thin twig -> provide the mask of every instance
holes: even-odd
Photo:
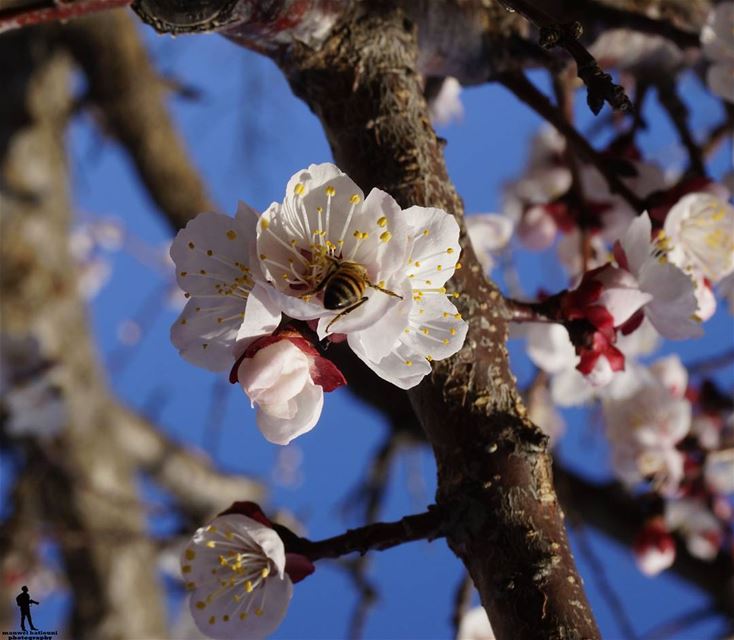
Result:
[[[566,139],[569,144],[579,156],[595,166],[608,183],[611,192],[619,194],[637,212],[642,212],[645,208],[644,201],[631,191],[610,168],[602,155],[594,149],[579,131],[567,122],[557,107],[522,73],[506,73],[498,76],[497,80],[510,91],[520,100],[555,127]]]
[[[431,507],[428,512],[404,517],[398,521],[387,523],[377,523],[350,530],[343,534],[318,541],[311,541],[300,537],[289,546],[289,550],[304,555],[313,560],[328,558],[336,558],[356,552],[362,555],[371,550],[383,550],[409,542],[426,539],[430,541],[444,536],[444,511],[438,507]]]
[[[689,126],[689,110],[678,94],[675,84],[669,81],[664,81],[656,84],[660,102],[674,126],[689,157],[689,170],[700,176],[706,175],[701,148],[694,138]]]

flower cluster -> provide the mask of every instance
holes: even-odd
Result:
[[[258,410],[257,423],[266,438],[281,445],[314,427],[322,410],[323,393],[345,383],[342,375],[310,343],[304,323],[297,329],[289,325],[290,320],[305,321],[321,340],[343,340],[379,376],[406,390],[416,385],[431,371],[431,363],[456,353],[464,342],[467,326],[448,297],[445,284],[454,273],[460,252],[458,223],[443,210],[415,206],[402,210],[389,194],[374,188],[366,197],[356,184],[333,164],[324,163],[298,172],[289,180],[283,202],[271,204],[261,216],[242,203],[234,219],[217,213],[201,213],[178,234],[171,248],[179,285],[189,299],[171,332],[172,341],[186,360],[213,371],[232,370],[231,380],[240,384]]]

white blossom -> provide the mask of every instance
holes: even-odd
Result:
[[[478,606],[467,611],[461,618],[457,635],[457,640],[495,640],[495,636],[485,610],[482,606]]]
[[[645,315],[662,336],[672,339],[684,339],[701,335],[700,318],[696,313],[698,309],[693,280],[666,258],[666,247],[651,242],[651,223],[649,215],[645,213],[633,220],[620,240],[615,256],[620,266],[628,271],[636,278],[640,290],[650,295],[652,299],[643,306]]]
[[[256,282],[258,263],[254,260],[256,212],[240,202],[235,218],[215,213],[201,213],[179,232],[171,246],[171,256],[176,266],[177,281],[189,300],[171,330],[171,340],[185,359],[195,365],[213,371],[230,369],[236,357],[235,348],[248,338],[269,333],[276,328],[280,320],[280,311]]]
[[[285,616],[292,594],[292,581],[285,572],[286,556],[283,542],[274,530],[244,515],[230,514],[217,517],[208,525],[199,529],[181,556],[181,571],[187,590],[191,591],[190,611],[198,628],[207,636],[223,640],[266,637],[277,628]]]
[[[432,121],[438,125],[445,125],[455,121],[460,121],[464,113],[463,105],[460,96],[462,88],[458,80],[451,76],[449,76],[444,79],[439,92],[429,105],[429,113]]]
[[[293,176],[288,184],[284,201],[272,204],[260,218],[257,245],[263,272],[270,283],[273,300],[289,316],[304,320],[318,320],[318,337],[344,333],[352,350],[381,377],[405,389],[414,386],[430,371],[430,361],[449,357],[462,346],[468,327],[446,295],[445,283],[454,273],[460,250],[458,225],[453,218],[440,209],[413,207],[402,211],[389,194],[374,188],[366,198],[354,182],[333,164],[312,165]],[[326,307],[324,287],[333,274],[345,264],[365,286],[363,296],[351,307],[335,310]]]
[[[692,193],[683,197],[672,207],[667,215],[663,229],[669,250],[667,256],[670,261],[682,269],[700,273],[712,283],[717,283],[724,277],[734,271],[734,207],[707,193]]]
[[[628,484],[633,485],[648,478],[652,478],[654,487],[665,496],[675,495],[683,475],[683,456],[674,446],[689,433],[691,422],[691,405],[685,398],[671,390],[655,371],[638,367],[629,367],[627,371],[620,375],[613,388],[613,393],[603,398],[602,407],[612,452],[613,466],[618,477]],[[675,364],[659,365],[660,369],[666,366],[672,368]],[[672,387],[677,390],[678,382]]]
[[[703,503],[693,498],[685,498],[677,500],[668,500],[665,504],[665,522],[669,530],[678,530],[685,539],[689,553],[694,556],[703,560],[712,560],[718,553],[723,537],[722,525]]]
[[[490,272],[494,265],[494,255],[504,249],[508,244],[512,236],[514,225],[511,219],[503,215],[488,213],[481,213],[467,216],[465,220],[468,234],[478,260],[485,273]]]
[[[306,353],[292,341],[284,338],[271,343],[256,352],[253,356],[242,359],[237,372],[237,380],[251,401],[252,406],[257,406],[256,420],[258,427],[266,439],[275,444],[286,445],[294,438],[312,429],[318,421],[323,405],[323,388],[312,379],[311,371],[314,366],[314,356]]]
[[[722,450],[708,453],[704,467],[704,475],[707,485],[713,490],[722,494],[730,494],[734,493],[734,447]]]
[[[649,576],[655,576],[671,566],[675,560],[676,552],[676,546],[673,537],[666,528],[662,518],[656,517],[649,521],[638,535],[633,543],[633,552],[638,566],[643,573]]]
[[[729,102],[734,102],[734,2],[720,2],[711,10],[706,24],[701,33],[701,39],[704,54],[711,62],[706,77],[708,85],[711,91]]]

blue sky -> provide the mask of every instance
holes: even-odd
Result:
[[[300,167],[332,159],[318,121],[292,93],[275,65],[216,36],[162,39],[145,30],[160,70],[203,92],[200,100],[171,99],[171,107],[193,157],[218,206],[232,213],[239,198],[260,209],[281,198],[287,179]],[[110,375],[109,383],[128,403],[144,411],[154,407],[162,429],[178,440],[207,449],[223,468],[272,479],[274,465],[283,462],[283,452],[261,439],[247,401],[240,391],[179,359],[167,336],[176,312],[163,307],[144,323],[145,334],[122,368]],[[273,485],[270,503],[296,513],[314,539],[336,534],[359,523],[343,517],[343,502],[363,476],[370,456],[385,435],[385,426],[379,414],[356,404],[345,389],[328,395],[318,428],[298,440],[286,456],[301,458],[298,486]],[[499,86],[487,86],[464,91],[465,116],[462,122],[442,129],[449,169],[470,212],[501,210],[501,184],[521,173],[530,139],[540,121]],[[366,638],[449,638],[452,600],[463,570],[442,541],[416,543],[373,555],[369,578],[381,594],[366,625]],[[170,232],[139,185],[126,158],[114,144],[101,138],[87,117],[73,124],[70,143],[74,182],[74,202],[81,216],[116,216],[124,220],[128,232],[154,247],[170,239]],[[677,613],[692,610],[706,602],[705,597],[675,577],[646,578],[635,569],[631,553],[594,532],[589,532],[590,543],[605,565],[606,578],[620,596],[638,635]],[[349,578],[338,565],[320,563],[316,574],[298,585],[287,619],[274,638],[343,638],[357,597]],[[122,348],[117,338],[119,323],[139,313],[142,300],[160,292],[165,280],[125,252],[112,255],[114,276],[92,304],[92,319],[101,357],[107,361]],[[400,457],[393,471],[382,519],[394,519],[426,508],[435,490],[435,468],[429,452],[419,450]],[[561,458],[583,473],[607,473],[606,448],[585,411],[571,412],[569,435],[561,447]],[[690,359],[716,353],[732,341],[731,317],[720,311],[707,327],[707,337],[693,344],[666,345]],[[525,289],[563,287],[562,274],[549,255],[523,254],[518,265]],[[604,638],[620,638],[622,633],[600,592],[586,560],[577,557]],[[655,107],[649,114],[654,127],[645,137],[645,150],[666,157],[676,136]],[[718,118],[718,106],[688,79],[685,94],[695,110],[694,127],[700,128]],[[722,623],[717,619],[693,628],[677,638],[714,638]],[[521,381],[531,374],[520,344],[512,344],[512,361]],[[218,407],[224,403],[221,423],[208,426],[214,390]],[[712,165],[717,176],[725,169],[730,147],[718,153]],[[182,604],[181,593],[171,590],[169,612],[174,620]],[[734,370],[718,372],[720,381],[732,386]],[[144,485],[148,499],[166,502],[166,497]],[[157,531],[164,534],[171,522],[154,522]],[[590,120],[581,99],[579,113],[583,123]]]

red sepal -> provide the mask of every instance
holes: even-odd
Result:
[[[288,575],[294,584],[300,582],[315,571],[315,566],[309,558],[300,554],[287,552],[285,556],[286,560],[285,571]]]
[[[249,501],[239,501],[234,503],[227,509],[217,515],[220,516],[235,514],[243,515],[252,519],[269,528],[273,528],[273,524],[267,517],[256,503]]]

